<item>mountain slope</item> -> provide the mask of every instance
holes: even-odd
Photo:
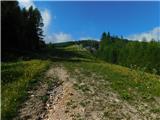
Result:
[[[28,99],[21,105],[17,119],[45,119],[56,120],[60,119],[64,120],[69,119],[81,120],[85,119],[89,120],[118,119],[160,119],[160,76],[146,73],[142,71],[138,71],[117,65],[107,63],[96,58],[88,51],[80,45],[69,45],[69,46],[51,49],[49,49],[44,52],[38,54],[39,58],[42,56],[43,59],[51,62],[50,67],[41,78],[37,85],[32,87],[28,92]]]

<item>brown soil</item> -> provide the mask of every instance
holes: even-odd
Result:
[[[47,84],[40,83],[39,86],[36,86],[35,90],[28,91],[29,96],[27,100],[28,101],[24,101],[26,102],[24,103],[19,111],[18,117],[15,118],[15,120],[37,120],[43,118],[44,114],[43,112],[45,109],[45,103],[41,100],[42,96],[44,96],[46,94],[48,86],[47,85]]]
[[[72,120],[73,116],[72,115],[76,113],[80,113],[84,111],[82,108],[75,108],[74,110],[70,111],[68,107],[67,109],[67,104],[72,104],[72,103],[76,97],[77,100],[78,96],[80,98],[79,94],[73,89],[73,83],[68,79],[71,79],[69,75],[66,70],[62,67],[58,67],[54,69],[55,73],[56,73],[56,77],[58,77],[60,81],[64,82],[63,83],[62,85],[51,91],[50,98],[48,102],[47,101],[48,108],[45,120]]]
[[[25,102],[22,108],[19,112],[19,119],[24,120],[41,120],[39,119],[48,120],[122,120],[120,119],[127,120],[151,120],[159,117],[156,115],[151,115],[146,112],[141,111],[138,107],[141,103],[137,103],[137,105],[131,105],[126,101],[121,99],[119,95],[110,88],[110,83],[105,80],[100,76],[94,74],[87,76],[83,74],[77,69],[75,69],[74,73],[70,74],[63,66],[59,65],[60,66],[53,67],[47,72],[44,78],[45,79],[53,80],[51,87],[49,87],[47,83],[44,82],[39,84],[34,91],[29,91],[30,95],[29,99]],[[49,99],[45,104],[39,97],[48,95]]]
[[[43,119],[46,113],[45,112],[47,108],[46,105],[46,101],[48,97],[49,93],[48,92],[49,89],[52,89],[58,86],[59,84],[60,83],[56,80],[55,79],[55,73],[53,73],[54,69],[53,71],[54,68],[53,67],[47,71],[43,79],[44,80],[42,80],[32,89],[28,91],[28,97],[27,99],[22,105],[18,112],[18,116],[13,119],[16,120],[38,120]],[[49,83],[49,82],[53,84],[51,86]]]

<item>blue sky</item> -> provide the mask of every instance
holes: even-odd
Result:
[[[20,2],[23,6],[27,7],[31,5],[38,8],[41,11],[45,26],[44,29],[46,35],[45,40],[47,42],[60,42],[72,40],[87,39],[91,38],[92,39],[100,39],[101,35],[104,31],[109,32],[114,35],[122,35],[129,39],[136,39],[140,40],[145,37],[149,40],[153,38],[155,39],[159,39],[160,29],[160,2],[142,2],[136,1],[128,2],[130,1],[121,2],[115,1],[111,2],[105,1],[102,2],[94,1],[95,2],[83,1],[78,2],[74,1],[66,2],[62,1],[58,2],[54,1],[37,1],[25,0],[28,2],[24,3]]]

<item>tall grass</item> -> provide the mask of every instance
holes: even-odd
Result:
[[[34,82],[35,84],[38,80],[38,77],[40,74],[41,73],[47,69],[49,64],[50,64],[50,61],[35,60],[32,60],[28,61],[24,61],[9,63],[2,63],[2,67],[1,65],[2,70],[1,74],[2,78],[2,89],[1,87],[2,93],[2,107],[1,105],[2,111],[1,109],[2,116],[1,116],[3,120],[7,120],[12,118],[17,112],[17,110],[21,103],[27,96],[27,89],[33,85]]]
[[[123,99],[130,101],[137,99],[139,99],[147,101],[154,98],[155,97],[160,97],[160,76],[147,73],[146,73],[142,71],[134,70],[124,67],[117,65],[105,63],[101,62],[102,63],[80,62],[82,63],[75,64],[71,63],[71,64],[66,63],[65,65],[71,70],[69,71],[73,71],[78,68],[81,69],[82,73],[86,76],[90,74],[94,73],[103,77],[105,80],[110,82],[113,89],[118,92]]]

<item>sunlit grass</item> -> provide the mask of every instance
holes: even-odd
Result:
[[[35,60],[32,60],[28,61],[23,61],[11,63],[2,63],[2,89],[1,87],[2,93],[2,107],[1,105],[2,111],[2,119],[11,119],[11,117],[15,115],[20,104],[27,96],[26,90],[34,84],[32,83],[36,83],[38,80],[38,75],[44,71],[45,70],[46,70],[50,62],[49,61]]]
[[[77,58],[75,59],[80,59],[83,61],[74,63],[64,62],[64,63],[69,70],[70,68],[70,72],[74,71],[74,69],[81,69],[81,70],[84,74],[84,76],[90,75],[90,73],[94,73],[103,77],[106,81],[107,83],[108,81],[111,83],[111,87],[124,99],[128,101],[133,101],[136,99],[143,100],[147,101],[152,99],[155,97],[160,97],[160,76],[144,72],[143,70],[138,70],[132,69],[118,65],[112,64],[102,61],[98,59],[94,56],[88,51],[85,48],[81,49],[81,46],[72,45],[64,48],[66,50],[80,52],[78,53],[87,57],[85,58]],[[86,58],[89,61],[85,61]]]
[[[102,92],[101,89],[103,89],[104,93],[107,89],[105,87],[105,82],[110,83],[110,87],[117,93],[119,94],[122,99],[129,102],[140,101],[144,101],[148,102],[152,101],[156,97],[160,97],[160,76],[147,73],[143,71],[131,69],[117,65],[107,63],[100,60],[94,56],[88,51],[84,48],[79,47],[74,45],[63,48],[60,48],[64,51],[60,51],[62,55],[67,53],[72,55],[66,58],[62,61],[54,61],[54,58],[51,52],[55,52],[57,55],[59,51],[58,50],[54,51],[54,49],[49,50],[43,54],[50,54],[47,56],[53,57],[52,59],[54,64],[61,64],[65,66],[70,72],[70,73],[74,75],[74,70],[76,69],[80,70],[84,77],[90,77],[93,73],[98,76],[102,76],[104,80],[104,86],[99,86],[94,84],[96,89],[100,91],[96,92]],[[42,77],[37,78],[43,71],[47,69],[47,67],[50,63],[50,61],[46,60],[45,61],[41,60],[32,60],[28,61],[24,61],[8,63],[2,63],[2,92],[2,119],[10,119],[10,117],[16,115],[17,109],[22,102],[26,97],[26,90],[30,87],[40,79],[42,79]],[[83,92],[88,92],[88,86],[76,84],[75,88]],[[153,108],[152,111],[159,112],[159,108]],[[42,98],[44,101],[48,98]],[[99,79],[97,77],[97,84]],[[70,50],[72,52],[66,52]],[[90,84],[90,81],[86,82]],[[70,59],[71,61],[66,61]],[[45,58],[48,59],[50,58]],[[83,107],[83,102],[82,105]]]
[[[120,96],[124,99],[129,101],[131,100],[138,99],[149,100],[155,97],[160,97],[160,76],[146,73],[142,71],[138,71],[134,70],[124,67],[117,65],[110,64],[106,63],[94,63],[88,62],[90,63],[84,62],[80,62],[82,63],[74,64],[73,63],[69,64],[67,63],[65,64],[70,71],[74,71],[74,69],[81,69],[82,73],[87,76],[93,73],[103,76],[103,78],[111,83],[111,87],[120,94]]]

